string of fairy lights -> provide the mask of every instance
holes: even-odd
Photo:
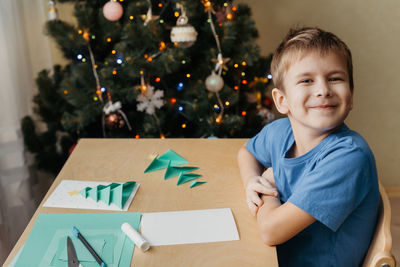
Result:
[[[212,71],[211,75],[205,79],[205,86],[208,91],[215,93],[217,101],[213,106],[214,111],[216,112],[215,121],[218,124],[222,123],[225,108],[229,108],[231,103],[227,100],[223,101],[218,93],[224,86],[224,82],[222,77],[228,70],[227,64],[231,58],[224,58],[223,56],[218,34],[216,32],[215,26],[223,27],[223,21],[230,21],[234,20],[237,7],[227,3],[222,4],[225,11],[219,13],[214,10],[212,1],[206,0],[200,0],[204,7],[204,11],[208,13],[207,21],[210,25],[218,51],[218,53],[213,60],[215,67]],[[143,54],[144,59],[150,64],[162,53],[168,49],[179,46],[184,47],[189,47],[196,41],[197,33],[193,26],[188,23],[185,7],[177,2],[174,15],[177,19],[177,25],[171,29],[171,43],[160,41],[156,52],[151,54],[147,53]],[[94,39],[98,38],[87,29],[78,29],[77,32],[86,41],[88,48],[89,58],[96,84],[96,89],[92,100],[104,102],[103,95],[107,95],[107,102],[103,110],[106,116],[113,113],[119,113],[127,126],[131,129],[129,122],[122,110],[121,102],[114,103],[112,99],[109,91],[102,83],[97,71],[99,67],[95,60],[90,44],[90,39]],[[161,108],[163,94],[154,89],[144,78],[144,70],[140,70],[141,84],[133,87],[140,90],[141,98],[141,110],[153,116],[160,133],[160,137],[164,139],[164,135],[161,131],[160,125],[155,110]],[[113,21],[117,21],[122,17],[123,9],[120,3],[125,0],[110,0],[103,8],[103,13],[106,19]],[[239,93],[241,86],[249,83],[247,79],[245,70],[247,65],[247,61],[243,60],[239,62],[230,62],[236,72],[240,73],[240,78],[233,87],[234,91]],[[165,24],[164,20],[152,14],[152,8],[151,1],[148,0],[149,6],[147,13],[139,16],[129,15],[129,21],[133,23],[140,20],[146,25],[152,20],[157,20],[159,24]],[[115,63],[119,66],[124,66],[130,63],[116,49],[112,49],[111,53],[114,57]],[[57,11],[54,1],[49,0],[49,20],[58,19]],[[83,53],[79,53],[75,56],[77,61],[85,64],[88,60]],[[176,90],[180,91],[184,90],[186,82],[183,80],[176,83]],[[157,5],[163,13],[169,1],[160,1]],[[151,83],[160,84],[162,78],[156,74],[154,79]],[[168,101],[173,105],[180,102],[175,97],[171,97]],[[117,66],[111,70],[113,76],[117,77],[119,72]],[[264,79],[266,84],[273,78],[269,73]],[[112,43],[112,38],[109,36],[105,36],[105,43]],[[178,104],[177,109],[180,112],[184,112],[184,106]],[[189,80],[192,76],[189,71],[184,77]],[[183,65],[187,64],[187,60],[183,59],[179,62]],[[247,116],[246,110],[242,110],[240,115]],[[182,123],[181,128],[186,128],[188,124]],[[107,66],[111,63],[106,60],[103,65]],[[63,94],[67,95],[69,93],[66,89]],[[217,24],[214,24],[213,13]],[[154,105],[147,109],[146,105]],[[104,121],[103,123],[103,135],[104,133]],[[136,134],[136,138],[141,137]]]

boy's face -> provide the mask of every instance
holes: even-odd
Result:
[[[346,64],[344,59],[334,52],[329,52],[323,56],[317,51],[313,51],[306,54],[298,60],[293,62],[286,73],[283,83],[285,89],[273,92],[274,99],[280,112],[288,115],[293,127],[311,130],[316,133],[324,133],[342,124],[352,107],[352,93],[350,89],[347,69]]]

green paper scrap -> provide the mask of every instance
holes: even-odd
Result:
[[[192,188],[202,184],[207,183],[204,181],[192,181],[190,185],[190,188]]]
[[[172,177],[179,176],[180,173],[184,173],[199,169],[198,167],[182,166],[184,167],[175,167],[168,165],[167,170],[166,170],[164,178],[165,180]]]
[[[121,209],[123,209],[124,206],[136,184],[133,180],[122,184],[118,183],[112,183],[108,185],[99,185],[91,188],[87,187],[80,191],[79,194],[85,198],[89,197],[96,201],[96,202],[101,201],[109,205],[112,203]]]
[[[201,177],[202,177],[202,175],[190,173],[181,173],[179,176],[178,180],[177,185],[181,185],[182,184],[198,178]]]
[[[71,229],[75,225],[88,240],[92,237],[96,239],[101,239],[105,240],[105,244],[100,255],[108,267],[126,266],[130,266],[133,253],[134,246],[133,242],[127,242],[126,235],[119,229],[124,222],[128,222],[138,232],[141,218],[141,214],[137,212],[125,212],[123,213],[103,213],[83,214],[79,213],[69,214],[39,214],[28,238],[15,264],[15,267],[36,266],[52,266],[51,262],[56,259],[53,266],[66,266],[66,262],[62,265],[59,259],[63,249],[59,244],[65,246],[67,236],[70,236],[75,242]],[[84,267],[96,266],[97,262],[84,262]],[[82,247],[76,245],[77,255],[82,255]],[[105,254],[107,251],[115,249],[111,254]]]

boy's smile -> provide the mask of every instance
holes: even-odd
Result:
[[[334,52],[329,52],[323,55],[318,51],[312,51],[303,55],[297,60],[293,60],[284,77],[283,85],[285,89],[274,89],[273,96],[278,109],[282,113],[288,115],[292,125],[293,131],[302,132],[302,134],[317,136],[330,132],[342,124],[352,107],[352,93],[349,83],[349,78],[345,61],[341,56]]]

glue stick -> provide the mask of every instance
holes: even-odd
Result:
[[[150,247],[150,245],[148,241],[143,238],[143,236],[138,233],[129,223],[126,222],[122,224],[121,229],[134,243],[137,246],[143,251],[147,251]]]

